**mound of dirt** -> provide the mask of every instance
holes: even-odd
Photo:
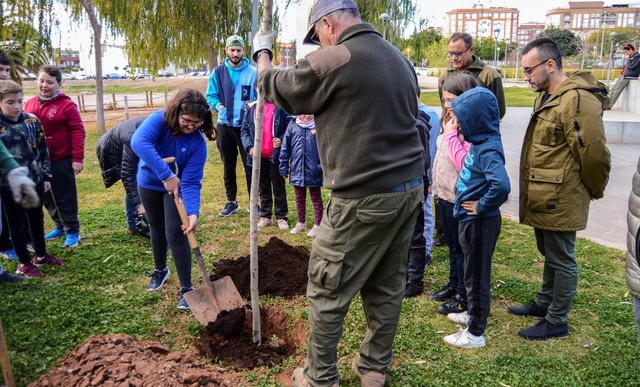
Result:
[[[269,295],[289,298],[306,294],[307,272],[309,260],[309,250],[303,246],[293,247],[276,237],[271,237],[265,245],[258,248],[258,286],[260,295]],[[212,281],[219,279],[227,275],[231,277],[239,292],[243,298],[250,298],[250,255],[232,259],[224,259],[215,263],[215,275],[211,276]]]
[[[240,379],[220,368],[196,359],[183,352],[170,352],[169,348],[159,343],[151,341],[138,341],[127,335],[112,334],[110,335],[92,336],[60,360],[59,365],[30,385],[37,386],[127,386],[235,386],[240,384]]]
[[[196,341],[196,348],[201,355],[223,363],[235,370],[253,369],[262,366],[272,366],[281,363],[283,359],[296,353],[298,349],[306,340],[306,330],[302,325],[292,326],[281,309],[276,307],[268,307],[261,310],[261,346],[253,342],[252,323],[251,313],[248,309],[245,316],[239,316],[238,312],[242,310],[237,308],[224,317],[225,323],[232,325],[241,320],[245,323],[241,331],[230,332],[220,330],[221,325],[212,323],[202,330],[200,338]]]

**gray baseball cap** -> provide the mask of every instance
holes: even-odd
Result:
[[[352,0],[318,0],[313,6],[310,17],[310,28],[303,41],[304,44],[320,45],[320,43],[314,29],[314,25],[323,17],[338,10],[351,9],[359,10],[358,5]]]

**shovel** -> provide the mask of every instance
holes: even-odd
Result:
[[[212,322],[215,322],[221,311],[228,311],[245,306],[243,301],[230,276],[226,276],[213,282],[209,278],[198,243],[193,231],[190,231],[187,236],[201,274],[204,282],[203,286],[187,293],[183,295],[196,319],[205,326]],[[183,203],[181,198],[176,197],[175,202],[184,227],[188,227],[189,223],[188,217]]]
[[[199,246],[193,229],[187,235],[189,243],[194,255],[204,283],[202,287],[184,294],[184,297],[188,304],[190,309],[198,321],[206,326],[211,322],[215,322],[221,311],[228,311],[245,306],[243,301],[230,276],[226,276],[213,282],[209,278]],[[176,196],[174,200],[182,222],[185,227],[189,227],[189,219],[181,197]],[[163,160],[169,164],[173,162],[174,158],[167,158]]]

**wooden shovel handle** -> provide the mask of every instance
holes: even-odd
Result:
[[[210,286],[211,285],[211,281],[208,275],[204,261],[201,253],[199,247],[195,234],[192,229],[187,235],[189,242],[189,244],[194,254],[197,264],[202,276],[204,282]],[[182,222],[185,227],[189,227],[189,221],[187,213],[181,198],[177,196],[174,200]]]
[[[9,358],[8,349],[6,345],[4,333],[1,320],[0,321],[0,362],[2,366],[2,369],[5,383],[7,387],[15,387],[16,385],[14,377],[12,371]]]

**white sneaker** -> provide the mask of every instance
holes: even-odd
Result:
[[[305,223],[298,223],[291,229],[290,233],[292,234],[296,234],[301,232],[305,230],[306,228],[306,227]]]
[[[261,217],[258,223],[258,229],[261,229],[265,227],[273,225],[273,221],[269,218]]]
[[[470,319],[469,315],[467,311],[463,311],[465,312],[457,313],[451,313],[447,314],[447,318],[456,323],[464,325],[468,325]]]
[[[319,226],[315,224],[314,224],[310,231],[307,234],[307,236],[312,237],[316,237],[318,234]]]
[[[289,226],[286,220],[284,219],[278,219],[277,222],[278,226],[281,231],[285,231],[289,229]]]
[[[476,336],[468,332],[468,327],[467,329],[461,330],[457,333],[446,336],[443,339],[446,343],[455,347],[467,349],[481,348],[486,346],[485,336]]]

